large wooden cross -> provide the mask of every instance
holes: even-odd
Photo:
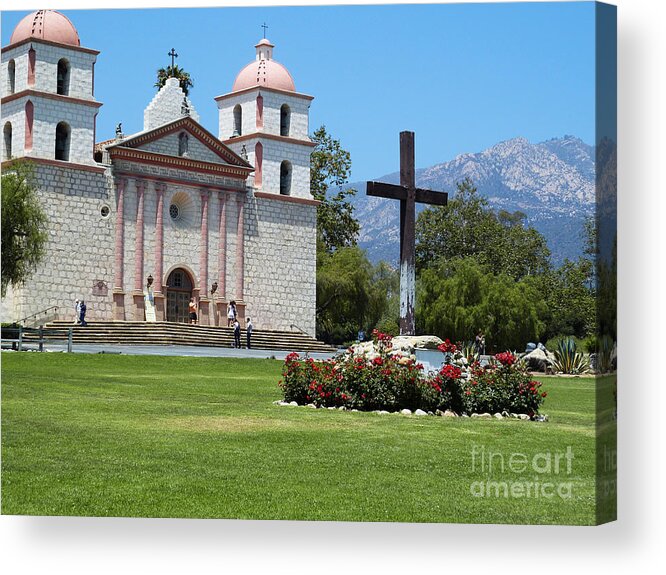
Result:
[[[367,182],[366,195],[371,196],[400,200],[400,335],[415,335],[415,318],[414,314],[415,296],[415,202],[444,206],[449,198],[447,193],[415,188],[414,132],[405,131],[400,133],[400,185],[395,185],[379,182]]]

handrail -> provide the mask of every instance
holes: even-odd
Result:
[[[312,337],[309,333],[304,330],[299,326],[295,324],[291,324],[289,328],[293,330],[295,328],[301,333],[310,337]]]
[[[41,314],[45,314],[49,311],[53,309],[58,310],[58,306],[54,305],[26,317],[16,322],[17,323],[21,324],[27,320],[38,317]]]
[[[44,343],[67,340],[67,350],[70,354],[73,349],[73,331],[72,327],[66,328],[60,328],[44,329],[42,325],[38,328],[24,328],[22,325],[17,328],[9,328],[17,331],[16,337],[4,337],[10,331],[5,327],[2,339],[4,341],[11,341],[13,350],[15,348],[15,344],[18,343],[18,351],[23,351],[23,347],[25,343],[24,335],[28,334],[37,335],[38,348],[40,352],[44,352]],[[66,337],[57,337],[64,331]]]

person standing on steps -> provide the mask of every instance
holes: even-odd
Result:
[[[233,300],[228,303],[227,308],[228,327],[233,326],[237,314],[236,309],[236,304]]]
[[[75,317],[74,324],[78,324],[80,320],[80,311],[81,303],[79,299],[75,299]]]
[[[79,322],[81,326],[87,326],[87,322],[85,320],[85,316],[87,311],[87,307],[84,300],[81,300],[79,306]]]
[[[251,337],[253,329],[253,325],[250,317],[247,318],[246,339],[247,349],[251,349]]]
[[[234,322],[233,326],[234,332],[234,347],[238,349],[242,348],[241,347],[241,328],[238,319],[235,319]]]
[[[197,307],[193,297],[191,298],[188,306],[189,312],[190,324],[195,325],[197,324]]]

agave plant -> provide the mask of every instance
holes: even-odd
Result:
[[[470,365],[480,360],[480,356],[479,352],[477,348],[473,342],[465,342],[462,346],[460,350],[463,356],[466,360],[469,366]]]
[[[557,347],[554,353],[555,359],[553,367],[556,372],[560,372],[566,374],[580,374],[586,372],[589,368],[589,359],[585,354],[578,351],[575,340],[571,337],[562,339],[558,342]]]
[[[612,364],[614,348],[614,343],[611,337],[604,335],[598,341],[596,359],[596,368],[599,373],[607,373],[612,371]]]

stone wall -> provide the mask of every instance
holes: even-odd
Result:
[[[31,99],[34,106],[33,141],[32,151],[27,154],[31,156],[50,159],[55,159],[55,141],[56,127],[59,122],[66,122],[70,128],[69,161],[76,163],[93,164],[94,131],[95,115],[98,109],[78,104],[73,104],[36,96]]]
[[[144,111],[144,131],[152,129],[178,119],[183,116],[181,109],[185,95],[180,87],[178,79],[174,78],[168,78],[163,86],[157,93]],[[188,97],[187,100],[189,110],[189,114],[195,121],[199,122],[199,116]]]
[[[240,155],[243,144],[245,145],[249,163],[256,167],[255,147],[257,142],[261,142],[263,147],[262,178],[262,185],[257,187],[253,178],[251,182],[259,191],[276,194],[280,194],[280,170],[282,161],[286,160],[291,163],[292,169],[290,196],[306,199],[312,199],[310,191],[310,157],[313,147],[294,142],[258,137],[252,138],[237,143],[233,141],[227,142],[228,147]]]
[[[76,163],[93,164],[94,126],[98,108],[61,97],[56,98],[38,95],[28,95],[4,104],[2,112],[3,128],[7,120],[12,123],[12,155],[16,158],[25,154],[25,108],[28,101],[34,105],[33,138],[32,149],[28,152],[28,156],[50,159],[55,159],[55,132],[58,122],[66,122],[70,128],[69,161]],[[70,74],[68,96],[93,102],[93,66],[97,55],[61,46],[53,46],[36,41],[29,44],[23,44],[2,54],[2,87],[3,97],[9,92],[8,64],[13,58],[16,66],[14,93],[29,89],[46,94],[57,94],[57,69],[59,60],[64,58],[69,62]],[[35,80],[34,85],[28,86],[28,51],[32,44],[36,53]],[[3,144],[3,161],[6,156]]]
[[[54,305],[58,306],[60,319],[74,319],[74,302],[77,298],[86,300],[88,308],[88,318],[92,320],[111,318],[111,292],[113,276],[113,234],[115,201],[109,179],[107,175],[65,166],[61,167],[38,164],[34,167],[38,187],[38,196],[48,218],[48,240],[46,256],[39,267],[22,288],[15,293],[11,318],[3,317],[3,321],[16,320]],[[103,280],[109,288],[107,296],[92,296],[93,283]],[[106,218],[101,215],[102,206],[108,206],[111,210]]]
[[[36,169],[40,199],[49,218],[49,242],[45,260],[23,289],[3,300],[3,321],[18,319],[53,305],[59,306],[61,319],[73,318],[73,301],[81,297],[88,302],[88,318],[92,320],[111,320],[116,212],[116,195],[109,171],[103,174],[78,169],[37,164]],[[266,199],[244,194],[244,239],[245,243],[244,290],[247,314],[259,329],[289,330],[292,323],[314,336],[315,330],[316,280],[316,206],[288,201],[283,198]],[[163,268],[165,281],[170,269],[181,266],[192,272],[196,288],[201,288],[201,201],[200,188],[188,185],[168,184],[164,199],[164,245]],[[224,294],[226,300],[240,299],[236,290],[237,266],[237,240],[236,225],[238,214],[237,193],[212,191],[209,196],[208,219],[208,289],[215,280],[222,286],[219,265],[221,245],[219,230],[221,193],[226,194],[226,288]],[[124,229],[124,283],[127,320],[131,319],[131,292],[134,287],[137,207],[136,180],[129,177],[125,190]],[[144,193],[144,253],[141,283],[142,287],[148,275],[155,273],[155,228],[157,203],[154,182],[148,179]],[[169,204],[175,200],[187,209],[176,222],[169,216]],[[103,280],[108,288],[107,296],[92,296],[93,283]],[[109,215],[103,218],[101,211],[104,206],[109,207]]]
[[[40,42],[38,38],[2,53],[2,65],[3,79],[1,83],[3,97],[8,94],[7,71],[8,61],[15,59],[15,92],[30,89],[57,94],[57,66],[60,59],[64,58],[68,61],[70,68],[69,96],[89,100],[93,100],[93,67],[97,55],[60,45],[56,46]],[[28,52],[31,45],[36,52],[35,82],[33,86],[28,86]]]
[[[242,109],[242,131],[241,135],[252,134],[258,131],[278,135],[280,134],[280,109],[283,104],[290,106],[291,116],[289,137],[305,140],[309,140],[309,115],[310,99],[264,88],[244,92],[218,101],[219,115],[218,122],[218,137],[222,140],[226,140],[232,137],[234,128],[234,116],[233,111],[236,105],[240,105]],[[263,128],[257,128],[256,124],[257,112],[256,98],[260,93],[263,98]]]
[[[283,199],[249,198],[245,213],[246,231],[245,268],[245,288],[248,313],[257,329],[289,330],[292,324],[315,336],[316,286],[316,205],[289,202]]]
[[[4,139],[4,128],[8,122],[11,124],[12,130],[11,154],[13,158],[19,157],[24,155],[25,136],[25,109],[24,111],[25,102],[21,100],[15,100],[2,105],[2,128],[3,132],[2,151],[2,161],[10,159],[7,155],[6,145]]]

